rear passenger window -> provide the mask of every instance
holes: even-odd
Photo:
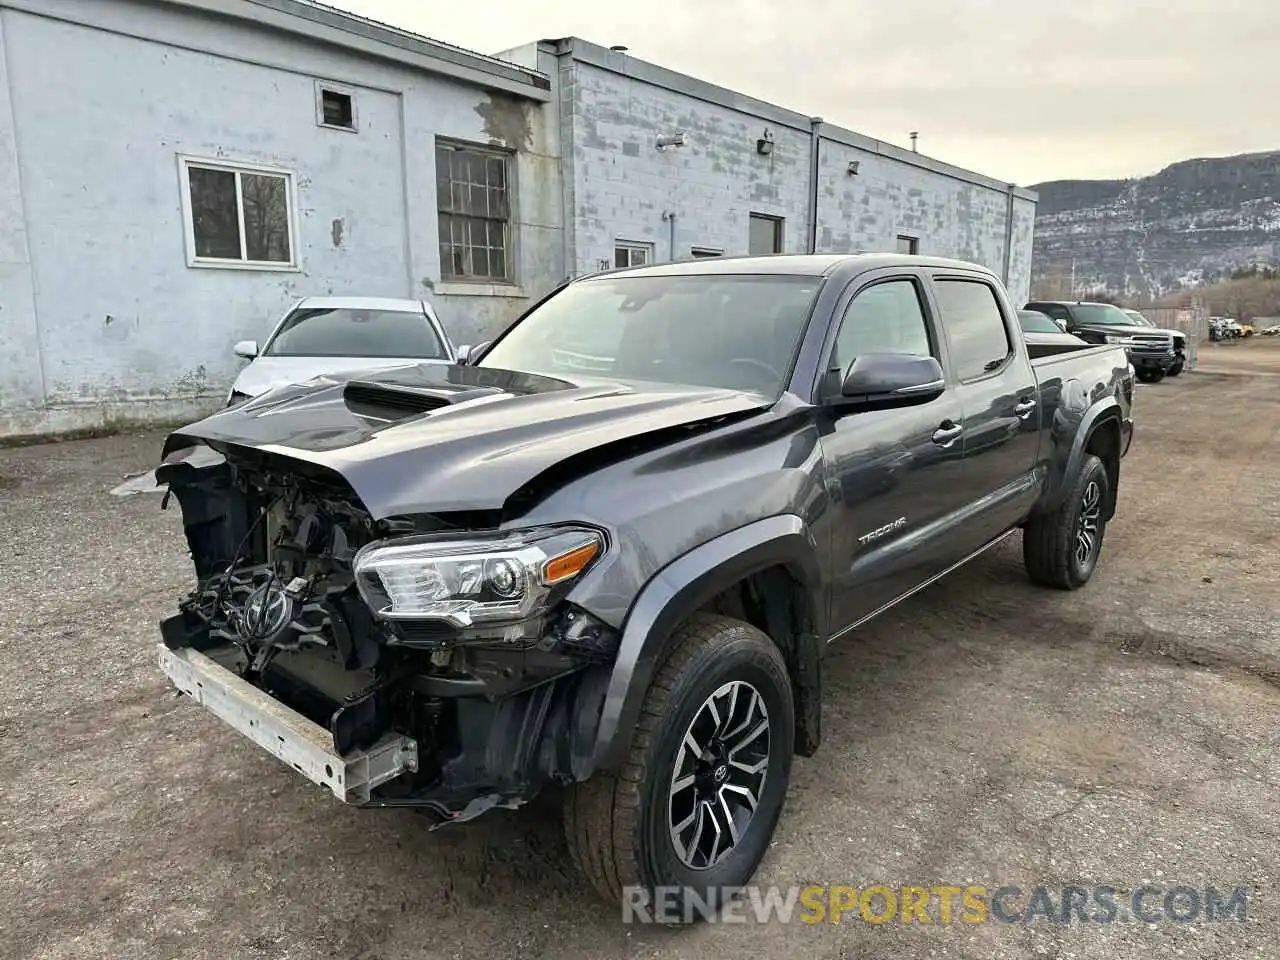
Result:
[[[845,374],[853,360],[861,354],[884,353],[929,356],[933,354],[916,284],[908,278],[878,283],[859,292],[845,310],[829,369],[838,369]]]
[[[953,367],[961,380],[975,379],[1000,367],[1012,352],[1007,330],[995,292],[987,283],[964,280],[936,280],[935,284],[942,322],[949,338]]]

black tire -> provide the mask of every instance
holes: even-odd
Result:
[[[647,692],[624,766],[616,776],[600,773],[569,788],[565,797],[564,822],[570,855],[580,871],[600,895],[618,905],[648,897],[640,915],[668,923],[697,921],[723,906],[722,893],[749,882],[768,849],[786,797],[794,748],[794,704],[785,663],[775,644],[764,633],[745,623],[724,616],[697,615],[680,627]],[[671,832],[673,793],[682,801],[692,800],[695,787],[674,790],[682,748],[693,721],[711,722],[704,707],[713,693],[735,682],[756,689],[767,713],[767,753],[755,811],[741,828],[740,840],[717,863],[697,869],[683,862]],[[749,730],[759,726],[739,703],[735,716],[748,716],[743,725]],[[738,776],[727,764],[717,760],[714,768]],[[683,808],[696,813],[702,805],[695,801]],[[727,781],[706,781],[713,790]],[[764,735],[747,745],[758,747]]]
[[[1078,473],[1069,487],[1060,506],[1054,512],[1034,517],[1024,529],[1023,542],[1024,565],[1032,582],[1043,586],[1066,590],[1078,589],[1087,583],[1095,570],[1105,537],[1107,508],[1112,496],[1110,477],[1102,460],[1093,455],[1086,455]],[[1078,550],[1082,518],[1090,509],[1091,498],[1096,508],[1094,515],[1094,542],[1083,559]]]
[[[1174,364],[1167,372],[1167,376],[1172,377],[1176,377],[1183,371],[1185,362],[1185,356],[1182,354],[1178,354]]]
[[[1161,381],[1166,375],[1164,371],[1158,369],[1148,368],[1141,368],[1137,370],[1137,377],[1141,382],[1148,383],[1156,383]]]

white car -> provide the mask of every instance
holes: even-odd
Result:
[[[458,354],[429,302],[418,300],[363,297],[311,297],[298,300],[283,316],[261,347],[254,339],[236,342],[233,352],[251,362],[238,374],[227,397],[228,406],[260,395],[279,386],[304,382],[318,376],[388,368],[413,363],[455,363]]]

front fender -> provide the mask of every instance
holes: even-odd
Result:
[[[807,592],[815,635],[801,641],[819,650],[826,635],[826,610],[815,541],[804,520],[791,514],[762,519],[721,535],[691,550],[659,571],[639,593],[625,621],[618,655],[613,667],[597,731],[594,758],[595,768],[614,771],[622,766],[647,691],[667,640],[679,624],[711,599],[744,578],[774,566],[784,566]],[[806,651],[802,663],[811,664],[816,654]]]

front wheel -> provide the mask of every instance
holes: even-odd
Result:
[[[1031,580],[1040,585],[1067,590],[1078,589],[1089,581],[1097,564],[1106,530],[1106,513],[1112,494],[1110,476],[1103,461],[1095,455],[1086,455],[1080,470],[1059,507],[1053,512],[1037,516],[1025,526],[1023,538],[1024,564]]]
[[[616,775],[599,773],[569,789],[565,805],[565,829],[571,857],[594,888],[605,898],[636,910],[638,916],[670,923],[708,919],[721,908],[729,895],[751,879],[768,849],[787,791],[794,747],[794,705],[786,666],[775,644],[757,628],[724,616],[696,615],[672,637],[672,649],[648,689],[625,763]]]
[[[1176,377],[1183,371],[1185,363],[1185,357],[1183,354],[1179,353],[1176,357],[1175,361],[1172,367],[1168,370],[1167,375],[1171,377]]]
[[[1165,376],[1165,371],[1155,368],[1141,368],[1137,370],[1137,376],[1140,381],[1146,383],[1156,383],[1161,381]]]

